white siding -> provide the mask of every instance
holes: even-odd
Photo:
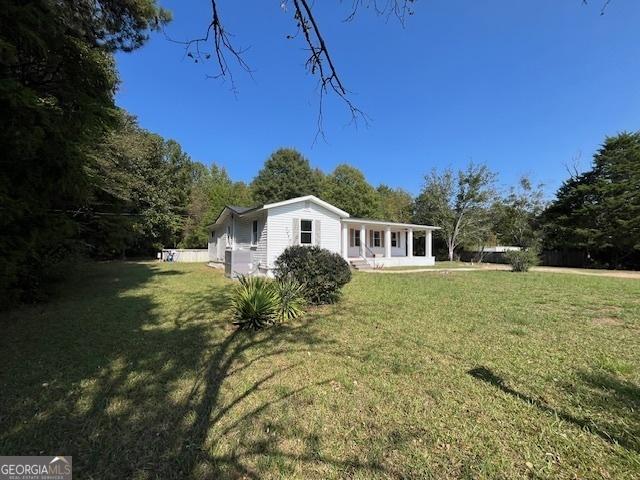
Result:
[[[256,268],[266,268],[267,254],[266,256],[267,246],[267,217],[266,212],[260,212],[241,219],[237,217],[235,222],[236,234],[235,249],[251,250],[251,262],[250,269],[253,270]],[[258,221],[258,231],[260,232],[257,245],[252,245],[251,240],[253,223],[254,219]]]
[[[268,212],[268,239],[267,260],[269,268],[273,268],[275,260],[285,249],[293,244],[293,233],[292,229],[293,219],[306,219],[320,222],[320,247],[339,254],[341,242],[340,237],[341,228],[340,217],[336,214],[310,201],[301,201],[292,204],[271,208]],[[313,240],[315,244],[315,234]]]
[[[250,257],[251,261],[250,270],[258,267],[265,268],[267,260],[267,217],[266,212],[260,212],[249,217],[243,218],[239,218],[235,215],[231,215],[220,224],[213,227],[214,235],[210,235],[209,244],[209,257],[210,261],[224,261],[224,251],[230,248],[251,251]],[[258,220],[258,228],[260,232],[259,240],[257,245],[251,245],[251,241],[252,225],[254,220]],[[231,241],[227,242],[227,227],[232,226],[232,235],[234,238],[233,246]]]
[[[256,250],[255,255],[255,261],[260,269],[267,269],[267,263],[268,227],[268,218],[266,212],[263,212],[259,220],[258,227],[260,231],[260,236]]]
[[[209,261],[224,261],[224,253],[227,246],[227,226],[233,225],[230,216],[220,224],[213,227],[213,236],[210,232],[208,248],[209,252]]]

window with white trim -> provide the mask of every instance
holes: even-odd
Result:
[[[358,229],[350,229],[350,247],[359,247],[360,245],[360,230]]]
[[[394,247],[398,247],[398,237],[397,232],[391,232],[391,246]]]
[[[373,231],[373,241],[372,243],[374,247],[380,247],[382,246],[381,235],[381,231]]]
[[[232,245],[232,228],[229,224],[227,227],[226,244],[228,247]]]
[[[258,220],[253,220],[252,225],[252,229],[251,244],[255,246],[256,245],[258,244],[259,238]]]
[[[313,220],[300,219],[300,244],[307,245],[311,245],[313,237]]]

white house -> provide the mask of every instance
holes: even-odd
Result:
[[[223,265],[227,274],[257,274],[272,275],[275,261],[286,248],[292,245],[315,245],[340,254],[356,268],[368,268],[384,266],[423,266],[434,265],[435,260],[432,254],[432,232],[439,227],[354,218],[344,211],[314,196],[310,195],[250,208],[233,206],[225,207],[214,224],[210,225],[208,249],[210,264]],[[414,235],[420,251],[421,255],[414,255]]]

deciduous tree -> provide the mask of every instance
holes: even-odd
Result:
[[[275,202],[306,195],[320,195],[322,176],[320,171],[312,169],[308,160],[297,151],[289,148],[283,148],[274,152],[266,161],[264,165],[252,182],[251,187],[255,202],[261,204]]]
[[[252,204],[252,196],[249,187],[242,182],[234,182],[223,167],[214,164],[203,173],[193,186],[188,209],[188,216],[181,245],[186,248],[203,248],[207,245],[208,231],[206,227],[214,222],[226,204],[231,205],[248,206]]]
[[[362,172],[356,168],[346,164],[341,164],[325,179],[322,198],[332,204],[344,210],[354,217],[371,218],[376,218],[380,210],[379,198],[377,192],[366,180]]]
[[[438,226],[437,234],[442,236],[447,246],[449,260],[453,260],[456,248],[464,243],[475,244],[482,242],[490,230],[491,225],[487,212],[494,195],[493,185],[495,176],[485,165],[477,165],[471,164],[464,170],[455,171],[448,169],[439,174],[435,169],[425,177],[425,182],[422,190],[416,201],[416,222]]]
[[[376,189],[379,197],[380,211],[380,218],[388,221],[404,223],[408,223],[412,221],[414,206],[414,199],[408,192],[400,188],[395,189],[383,184]]]
[[[537,246],[539,239],[539,228],[537,223],[544,208],[542,185],[534,187],[528,177],[521,177],[517,187],[511,187],[508,194],[496,200],[491,209],[491,215],[493,223],[493,232],[501,245],[512,245],[527,248]]]
[[[89,169],[93,192],[86,206],[77,212],[82,228],[82,240],[91,247],[90,254],[109,257],[118,253],[149,254],[162,247],[175,247],[182,235],[192,185],[201,174],[201,167],[193,162],[175,141],[168,141],[139,127],[133,117],[121,112],[118,128],[109,134],[93,155],[95,167]]]

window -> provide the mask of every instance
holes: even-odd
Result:
[[[313,224],[312,220],[300,220],[300,243],[310,245],[312,244]]]
[[[350,229],[350,246],[353,247],[359,247],[360,245],[360,230],[356,229]]]
[[[374,247],[384,247],[384,233],[385,232],[381,231],[370,230],[369,233],[369,246]]]
[[[256,246],[259,240],[258,220],[254,220],[252,223],[252,229],[251,244]]]
[[[232,237],[231,235],[232,229],[230,225],[228,227],[227,225],[226,243],[227,246],[231,246],[232,244]]]
[[[382,232],[380,231],[371,231],[371,236],[370,241],[371,239],[371,245],[374,247],[379,247],[383,246],[382,239]]]
[[[398,247],[398,239],[397,232],[391,232],[391,246],[394,247]]]

